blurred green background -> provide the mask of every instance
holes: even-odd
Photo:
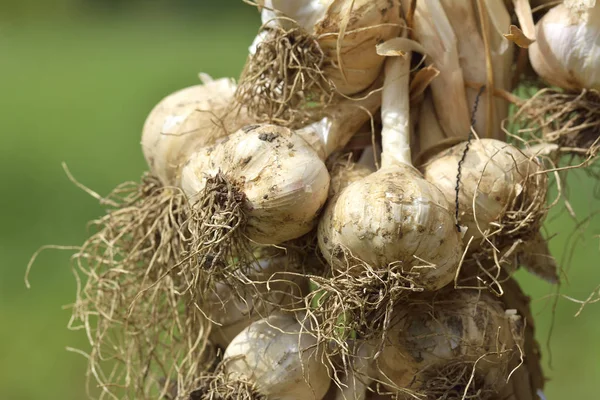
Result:
[[[238,0],[137,0],[0,0],[0,399],[21,400],[48,399],[79,400],[85,398],[84,382],[85,358],[65,350],[67,346],[86,348],[83,333],[66,330],[70,312],[61,308],[74,300],[75,284],[69,265],[69,252],[49,251],[41,254],[31,274],[32,289],[26,290],[23,278],[28,259],[43,244],[78,245],[86,238],[86,222],[104,212],[93,198],[74,186],[67,178],[60,165],[64,161],[78,180],[103,195],[122,181],[139,179],[145,167],[139,144],[141,128],[147,113],[162,97],[175,90],[198,82],[197,73],[201,71],[217,76],[238,76],[259,23],[257,11]],[[577,305],[562,298],[557,305],[551,343],[552,367],[548,350],[544,347],[544,365],[549,378],[546,393],[547,399],[597,399],[600,386],[600,305],[590,305],[576,318]],[[572,236],[575,222],[566,212],[555,212],[547,224],[553,252],[560,260],[569,250],[574,253],[568,277],[560,292],[578,299],[586,298],[600,283],[600,246],[598,218],[587,226],[583,236]],[[518,273],[526,291],[534,298],[538,338],[545,347],[551,326],[553,289],[524,273]],[[580,220],[600,205],[596,199],[598,181],[580,174],[571,176],[570,198]]]

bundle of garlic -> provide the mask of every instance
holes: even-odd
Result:
[[[519,76],[523,53],[515,55],[515,45],[528,47],[533,67],[545,80],[579,94],[542,91],[516,113],[540,124],[545,141],[555,142],[562,151],[575,151],[563,141],[567,136],[592,156],[598,143],[582,143],[597,134],[596,111],[589,106],[596,90],[591,58],[575,45],[566,50],[556,32],[574,42],[591,34],[599,7],[592,1],[569,0],[549,11],[534,27],[529,2],[484,0],[305,0],[299,1],[261,0],[261,26],[237,86],[232,79],[209,79],[165,97],[150,113],[142,131],[142,149],[150,171],[140,184],[124,184],[102,201],[112,207],[74,258],[86,280],[79,290],[73,321],[86,328],[92,347],[89,372],[108,397],[120,398],[119,387],[125,387],[125,398],[185,400],[236,399],[290,400],[294,399],[361,400],[380,398],[535,400],[544,383],[528,300],[511,274],[521,265],[550,282],[558,281],[557,267],[541,232],[548,210],[549,178],[541,158],[508,142],[504,124],[510,101],[521,102],[508,92]],[[552,107],[568,99],[570,111],[555,115]],[[514,12],[522,29],[510,25]]]
[[[596,38],[600,29],[600,4],[594,0],[566,0],[548,11],[536,24],[536,40],[529,48],[529,59],[534,70],[550,87],[538,91],[529,100],[522,103],[515,117],[516,121],[524,125],[523,132],[532,143],[535,151],[553,155],[555,163],[561,155],[570,154],[582,158],[584,165],[590,165],[597,157],[600,147],[600,114],[598,105],[600,101],[600,79],[597,72],[600,64],[596,59],[599,50]]]

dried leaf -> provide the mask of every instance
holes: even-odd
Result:
[[[509,28],[509,34],[503,34],[504,37],[518,46],[522,48],[527,48],[535,41],[527,37],[519,28],[512,24]]]

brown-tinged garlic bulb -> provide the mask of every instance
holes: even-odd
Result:
[[[264,0],[263,4],[262,19],[264,24],[277,24],[288,29],[295,25],[285,18],[275,19],[277,16],[290,18],[308,33],[314,37],[325,56],[326,63],[323,69],[325,76],[333,82],[339,92],[348,95],[361,92],[372,84],[380,73],[384,61],[383,57],[377,54],[375,48],[377,44],[398,35],[400,28],[400,18],[398,0]],[[259,36],[253,45],[254,48],[261,40]]]
[[[223,362],[228,379],[247,381],[255,392],[271,400],[288,400],[311,399],[320,400],[325,396],[331,383],[328,368],[323,362],[321,349],[317,344],[316,338],[304,328],[291,316],[275,314],[250,325],[234,338],[225,351]]]
[[[549,10],[536,25],[536,42],[529,47],[529,57],[532,65],[537,74],[551,84],[566,89],[574,90],[591,89],[600,90],[600,47],[597,38],[600,33],[600,2],[593,0],[567,0]]]
[[[416,298],[396,308],[384,345],[377,362],[380,380],[389,390],[408,389],[427,395],[429,391],[440,396],[442,391],[464,390],[473,370],[476,378],[471,382],[474,392],[479,389],[498,391],[506,384],[509,360],[520,355],[518,348],[522,347],[522,322],[514,310],[505,311],[500,303],[490,293],[461,290],[450,290],[435,296],[425,296],[421,299]],[[463,377],[455,382],[456,377]]]
[[[312,229],[319,212],[326,200],[329,186],[329,175],[324,163],[306,141],[289,129],[267,124],[247,126],[211,146],[200,148],[190,155],[181,172],[181,187],[193,204],[202,194],[208,179],[220,175],[238,195],[247,219],[243,232],[250,240],[263,244],[275,244],[301,236]]]
[[[143,130],[141,143],[143,152],[151,171],[166,185],[174,185],[177,181],[181,166],[186,160],[189,148],[208,145],[216,140],[233,132],[250,122],[243,112],[234,116],[229,116],[221,120],[233,98],[236,86],[232,79],[224,78],[212,80],[203,74],[203,84],[192,86],[175,92],[162,99],[153,109],[146,119]]]
[[[433,185],[425,180],[411,164],[409,117],[409,56],[390,57],[386,62],[382,104],[383,140],[382,169],[349,185],[328,205],[320,222],[318,234],[320,249],[334,268],[344,268],[344,254],[348,254],[376,268],[386,267],[393,263],[401,263],[406,273],[418,271],[413,278],[416,286],[432,290],[439,289],[452,281],[461,255],[461,240],[455,228],[450,208],[443,194]]]
[[[473,237],[472,249],[477,248],[486,231],[497,230],[504,216],[513,211],[515,199],[522,198],[521,204],[527,205],[534,202],[544,204],[546,189],[545,175],[540,174],[541,166],[533,159],[523,154],[520,150],[509,144],[495,139],[481,139],[472,141],[461,167],[458,203],[459,211],[459,224],[466,227],[465,244]],[[436,185],[451,204],[455,203],[459,162],[464,155],[466,143],[461,143],[439,154],[423,167],[425,178]],[[528,211],[536,211],[533,207]],[[541,221],[531,221],[536,224]]]

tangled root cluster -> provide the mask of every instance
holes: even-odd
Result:
[[[548,87],[539,91],[529,100],[522,105],[514,117],[515,121],[524,125],[521,132],[530,137],[531,144],[549,144],[556,145],[558,149],[558,155],[567,154],[572,154],[583,158],[586,165],[596,159],[600,151],[600,93],[595,90],[584,90],[577,93],[559,91]]]
[[[209,355],[206,338],[209,327],[205,318],[194,305],[194,299],[183,294],[184,285],[172,268],[174,264],[185,259],[187,243],[190,239],[184,231],[189,220],[190,210],[185,196],[177,190],[163,187],[156,178],[146,174],[140,183],[123,183],[101,202],[112,208],[103,218],[92,222],[97,230],[74,256],[75,272],[79,288],[70,325],[72,329],[85,329],[92,348],[88,355],[89,377],[93,377],[101,391],[100,398],[113,398],[124,389],[119,388],[125,383],[127,395],[139,399],[158,398],[173,386],[186,387],[192,385],[205,367],[202,360]]]
[[[301,127],[316,119],[324,107],[333,100],[334,85],[325,75],[322,70],[325,60],[325,56],[316,40],[308,33],[297,27],[287,30],[280,27],[269,27],[263,26],[259,35],[263,35],[263,41],[257,45],[255,53],[250,55],[240,78],[235,95],[237,103],[243,104],[248,113],[253,116],[256,122],[266,122],[294,128]]]
[[[253,313],[274,308],[283,309],[280,298],[300,296],[289,305],[303,301],[301,285],[292,282],[302,271],[288,273],[292,266],[303,265],[307,250],[315,246],[313,236],[298,239],[283,246],[288,256],[270,276],[257,275],[255,254],[265,262],[284,253],[281,249],[251,248],[242,233],[246,219],[241,207],[245,197],[220,174],[208,179],[194,206],[180,190],[163,186],[153,175],[145,174],[140,183],[128,182],[120,185],[100,201],[110,207],[106,215],[92,223],[95,231],[74,256],[74,271],[79,286],[70,324],[70,329],[84,329],[91,345],[88,357],[90,386],[100,386],[100,398],[121,398],[154,399],[166,397],[189,400],[190,390],[201,386],[215,359],[215,347],[211,340],[211,331],[215,328],[214,313],[229,309],[227,305],[232,301],[242,301]],[[225,392],[230,386],[217,386],[201,399],[231,398]]]
[[[238,379],[230,379],[225,372],[222,364],[217,368],[214,373],[203,376],[200,382],[200,386],[191,392],[189,396],[185,400],[267,400],[267,398],[256,391],[254,387],[246,381]]]
[[[375,268],[362,261],[348,255],[345,269],[332,268],[330,273],[323,276],[309,276],[315,288],[306,298],[307,315],[312,327],[323,343],[336,344],[328,350],[328,357],[341,356],[345,361],[351,353],[347,340],[352,337],[367,341],[382,338],[384,332],[388,329],[393,308],[401,299],[406,298],[409,293],[421,291],[413,282],[410,274],[403,270],[402,262],[391,264],[384,268]]]

